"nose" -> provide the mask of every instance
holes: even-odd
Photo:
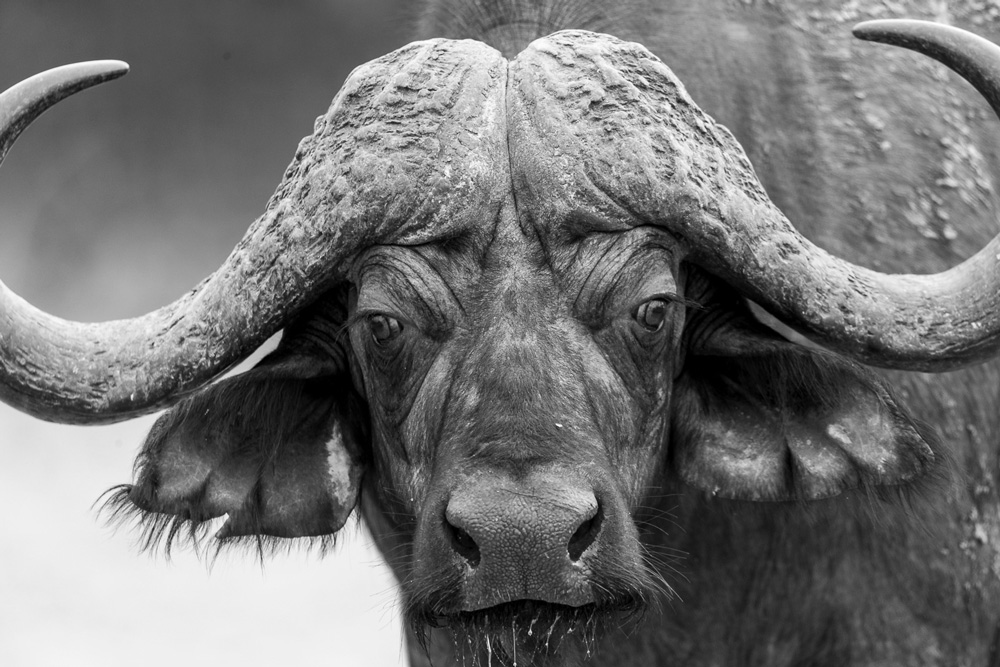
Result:
[[[474,610],[513,600],[538,600],[578,607],[594,600],[585,575],[585,561],[589,551],[594,549],[601,532],[602,516],[601,506],[593,490],[585,484],[570,482],[555,475],[538,476],[516,481],[499,476],[483,476],[454,490],[445,508],[445,527],[452,551],[468,564],[466,587],[467,609]]]

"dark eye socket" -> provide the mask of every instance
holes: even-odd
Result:
[[[367,317],[369,327],[373,341],[378,345],[384,345],[398,336],[402,332],[403,328],[402,324],[395,318],[381,314],[372,314]]]
[[[634,315],[635,320],[646,329],[651,332],[659,331],[663,326],[667,318],[670,303],[664,299],[654,298],[642,303],[637,309]]]

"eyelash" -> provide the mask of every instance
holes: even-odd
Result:
[[[630,312],[634,312],[639,306],[652,300],[658,299],[684,306],[685,307],[697,309],[703,309],[703,306],[697,302],[672,293],[654,293],[643,298],[632,305]]]

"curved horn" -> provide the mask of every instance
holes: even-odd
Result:
[[[354,71],[311,136],[304,140],[267,208],[218,270],[178,301],[138,318],[93,324],[66,321],[37,310],[0,284],[0,400],[41,418],[73,423],[114,421],[154,411],[205,384],[250,353],[323,292],[344,279],[349,257],[378,240],[416,244],[471,228],[509,186],[502,109],[503,70],[499,54],[482,44],[435,41],[410,45]],[[8,145],[31,120],[56,101],[80,89],[125,73],[123,64],[76,65],[47,72],[10,89],[0,97],[0,138]]]
[[[27,79],[0,94],[0,160],[4,159],[13,143],[25,128],[47,109],[59,101],[75,93],[100,83],[121,77],[128,72],[128,64],[113,59],[78,63],[50,69]]]
[[[933,275],[892,275],[871,271],[831,257],[817,248],[803,248],[802,261],[788,263],[801,271],[791,275],[803,281],[803,294],[789,299],[782,294],[778,285],[787,287],[787,280],[772,278],[774,287],[759,289],[762,305],[817,340],[874,365],[912,370],[945,371],[976,363],[996,355],[1000,349],[1000,235],[973,256],[949,270]],[[878,20],[857,24],[852,33],[859,38],[909,48],[940,61],[970,82],[1000,116],[1000,47],[965,30],[931,22],[911,20]],[[776,208],[773,212],[782,219],[775,226],[787,224]]]
[[[736,139],[698,108],[669,69],[642,47],[604,36],[567,32],[537,41],[519,56],[512,86],[512,147],[524,145],[514,163],[534,165],[519,183],[519,200],[549,210],[543,215],[587,221],[597,229],[625,229],[642,223],[660,226],[674,234],[693,261],[713,271],[780,319],[823,344],[870,365],[913,370],[944,371],[981,361],[1000,352],[1000,236],[959,266],[936,275],[891,275],[868,270],[832,256],[803,237],[769,199]],[[880,21],[859,26],[860,36],[894,42],[933,55],[969,78],[997,109],[1000,48],[960,30],[921,22]],[[566,100],[573,95],[587,95],[587,100]]]
[[[985,39],[967,31],[943,24],[925,21],[896,19],[898,20],[874,20],[856,24],[851,33],[859,39],[893,45],[913,50],[941,62],[964,78],[984,97],[996,112],[1000,107],[1000,47]]]

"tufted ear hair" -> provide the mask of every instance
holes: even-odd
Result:
[[[154,548],[161,544],[167,553],[178,538],[188,538],[197,546],[209,519],[228,517],[216,535],[218,546],[249,540],[259,551],[279,538],[314,537],[325,547],[346,521],[357,502],[361,478],[365,468],[366,412],[352,385],[342,346],[343,313],[339,303],[332,302],[316,307],[297,323],[287,328],[280,346],[250,371],[221,381],[191,396],[163,415],[150,431],[135,464],[134,484],[114,488],[107,504],[118,519],[136,518],[143,529],[143,548]]]
[[[704,307],[690,311],[682,347],[685,355],[674,388],[670,466],[687,483],[721,497],[758,501],[812,500],[832,496],[849,489],[904,485],[922,477],[935,462],[934,440],[897,404],[886,381],[870,370],[836,354],[788,341],[758,322],[743,299],[727,287],[703,276],[695,280],[695,297]]]

